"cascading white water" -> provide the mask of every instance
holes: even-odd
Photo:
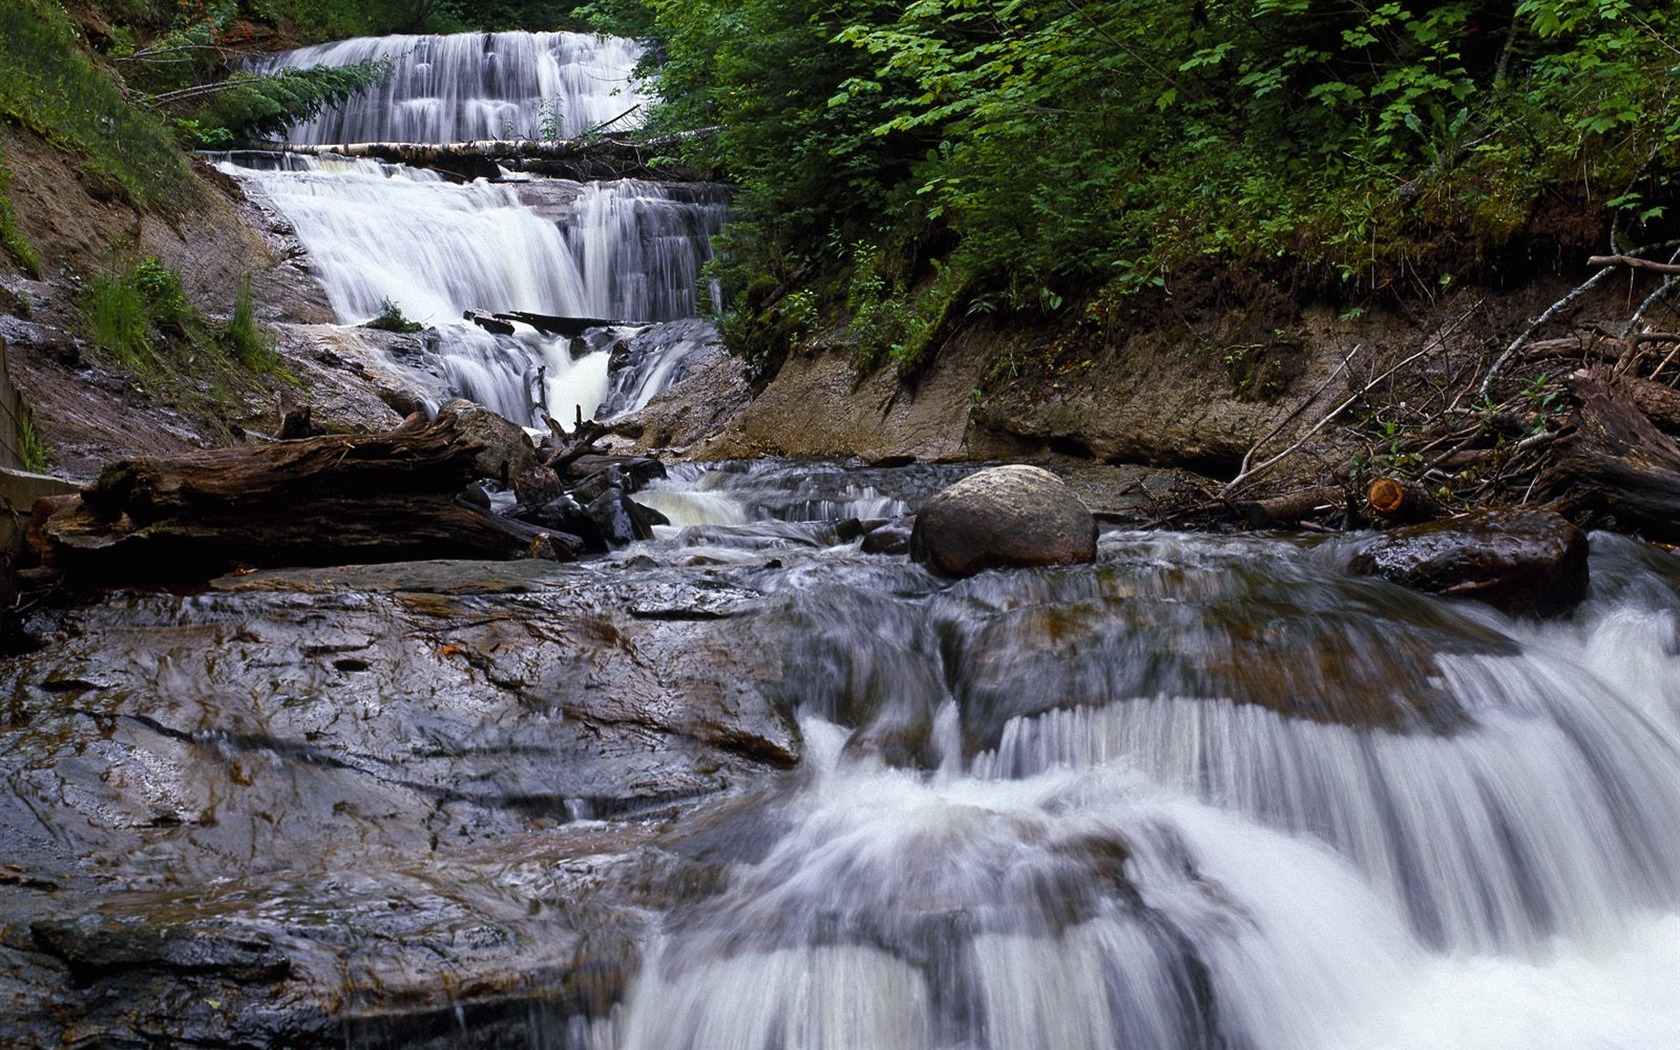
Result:
[[[254,71],[265,73],[319,65],[339,67],[381,61],[394,67],[391,77],[360,92],[345,103],[288,130],[288,142],[332,144],[375,142],[456,142],[490,139],[570,137],[630,113],[611,125],[618,132],[640,124],[638,107],[650,100],[633,73],[645,50],[632,40],[566,32],[535,33],[505,32],[357,38],[267,56],[250,64]]]
[[[453,389],[523,423],[541,426],[530,392],[545,391],[545,410],[563,424],[592,415],[608,394],[607,361],[577,354],[571,341],[520,328],[515,336],[493,336],[461,321],[464,311],[520,312],[639,325],[691,317],[720,305],[715,287],[701,304],[701,269],[728,211],[728,190],[708,184],[667,184],[628,179],[583,183],[554,178],[452,183],[427,170],[344,158],[226,154],[216,157],[224,170],[250,183],[293,225],[341,323],[360,323],[395,305],[407,317],[440,327],[438,342]],[[437,143],[496,136],[563,112],[565,135],[606,121],[641,102],[628,77],[641,51],[633,42],[568,33],[501,33],[357,39],[272,56],[256,66],[260,71],[383,60],[393,64],[392,78],[291,132],[294,142],[392,140]]]
[[[281,170],[261,170],[237,164],[234,154],[216,157],[223,170],[253,184],[293,225],[340,320],[355,323],[378,315],[388,298],[410,317],[436,324],[459,319],[465,310],[516,311],[641,323],[695,316],[699,269],[709,256],[708,242],[727,216],[727,195],[718,187],[674,187],[634,180],[582,184],[566,180],[453,184],[432,172],[367,160],[290,156]]]
[[[712,828],[707,841],[727,841],[713,884],[671,915],[624,1004],[589,1033],[595,1049],[1100,1050],[1670,1050],[1680,1031],[1680,739],[1680,597],[1625,540],[1595,539],[1595,572],[1612,579],[1572,622],[1537,625],[1342,576],[1333,555],[1273,542],[1108,539],[1101,571],[994,574],[930,592],[907,570],[872,567],[850,575],[815,564],[784,579],[790,609],[818,643],[789,661],[790,691],[805,704],[806,778],[735,837]],[[1179,661],[1277,660],[1271,683],[1309,692],[1337,679],[1308,673],[1315,664],[1361,659],[1360,647],[1393,639],[1379,663],[1422,671],[1352,687],[1401,706],[1446,703],[1458,724],[1348,725],[1282,714],[1269,706],[1314,710],[1314,697],[1132,692],[1154,644],[1201,642],[1142,671],[1145,680],[1183,682]],[[1007,652],[987,626],[1038,610],[1047,616],[1044,647],[1073,662],[1086,689],[1077,706],[1007,719],[995,744],[975,753],[973,643],[993,643],[985,665],[1039,659],[1022,638]],[[925,768],[889,768],[857,705],[935,704]],[[1097,609],[1119,615],[1146,644],[1109,648]],[[1378,708],[1355,696],[1322,698],[1368,714]]]

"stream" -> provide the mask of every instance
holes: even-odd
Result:
[[[667,516],[653,538],[578,563],[449,561],[236,573],[189,593],[130,591],[26,612],[27,649],[0,659],[0,1046],[641,1049],[648,1050],[1674,1050],[1680,1008],[1680,556],[1609,533],[1591,537],[1589,596],[1568,618],[1533,621],[1348,572],[1367,537],[1103,532],[1095,564],[939,579],[903,556],[863,553],[858,522],[907,515],[974,466],[766,461],[674,464],[634,497]],[[632,410],[659,393],[705,336],[699,268],[728,204],[722,187],[520,180],[459,184],[369,161],[226,158],[218,160],[291,221],[342,322],[364,321],[387,299],[430,321],[455,389],[521,422]],[[292,62],[388,55],[418,64],[361,109],[323,119],[300,136],[471,136],[541,114],[574,62],[626,73],[635,47],[558,33],[330,44]],[[488,332],[458,319],[464,310],[523,311],[628,321],[573,338]],[[628,108],[616,97],[560,108],[586,124]],[[495,95],[515,66],[538,77],[535,94]]]

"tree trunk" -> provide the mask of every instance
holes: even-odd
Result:
[[[1667,433],[1674,434],[1680,433],[1680,392],[1665,384],[1648,379],[1624,376],[1619,380],[1626,388],[1635,406],[1648,417],[1657,428]]]
[[[669,181],[705,181],[705,174],[670,164],[653,165],[653,161],[667,157],[682,140],[709,134],[717,129],[702,130],[638,142],[614,139],[582,138],[554,141],[514,140],[487,140],[442,144],[382,142],[332,145],[284,144],[276,147],[283,152],[311,155],[332,154],[354,158],[368,158],[432,169],[461,180],[499,177],[498,166],[539,174],[583,180],[618,178],[645,178]]]

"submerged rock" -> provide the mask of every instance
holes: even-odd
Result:
[[[860,546],[861,553],[887,555],[904,555],[910,552],[913,529],[913,519],[901,519],[896,521],[888,522],[867,532]]]
[[[1037,467],[1013,465],[983,470],[952,485],[929,501],[916,517],[911,540],[911,557],[944,576],[969,577],[983,569],[1085,563],[1095,559],[1097,530],[1096,521],[1080,499],[1056,475]]]
[[[1484,512],[1395,530],[1374,538],[1352,557],[1349,567],[1355,574],[1377,576],[1425,592],[1479,600],[1510,614],[1546,617],[1567,614],[1585,597],[1588,583],[1588,542],[1583,532],[1555,512],[1520,510]]]

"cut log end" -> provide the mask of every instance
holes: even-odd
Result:
[[[1420,486],[1390,477],[1381,477],[1372,482],[1366,493],[1367,506],[1372,514],[1385,524],[1416,524],[1443,516],[1443,507]]]
[[[1367,493],[1367,501],[1372,510],[1379,514],[1390,515],[1399,511],[1405,501],[1406,494],[1404,486],[1396,479],[1386,477],[1375,480],[1369,487]]]

